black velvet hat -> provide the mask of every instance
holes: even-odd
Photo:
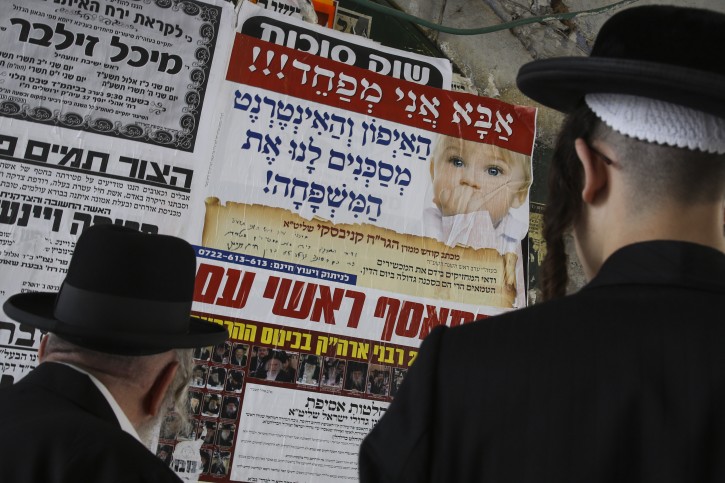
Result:
[[[522,66],[517,77],[518,88],[527,96],[544,105],[568,113],[589,93],[610,93],[634,95],[656,99],[703,111],[719,117],[725,116],[725,14],[702,9],[652,5],[626,9],[612,16],[601,28],[589,57],[562,57],[534,61]]]
[[[190,316],[195,282],[196,262],[194,250],[186,241],[176,237],[144,233],[114,225],[92,225],[79,237],[64,281],[58,293],[23,293],[14,295],[5,302],[3,309],[8,316],[22,323],[53,333],[80,346],[106,353],[133,355],[154,354],[177,348],[189,348],[218,344],[228,338],[227,328]]]
[[[288,359],[287,353],[283,351],[275,350],[276,351],[271,351],[267,359],[268,360],[272,359],[276,359],[283,363],[287,361]]]

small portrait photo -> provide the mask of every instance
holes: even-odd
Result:
[[[214,476],[226,476],[229,467],[230,452],[226,451],[219,452],[215,451],[213,456],[211,465],[210,474]]]
[[[389,393],[391,371],[389,367],[376,364],[371,364],[369,367],[367,387],[367,392],[372,395],[381,396],[387,396]]]
[[[225,386],[225,391],[230,392],[234,392],[239,393],[242,391],[244,380],[244,372],[240,370],[232,370],[234,369],[228,371],[227,379]]]
[[[167,444],[159,444],[156,452],[156,456],[163,461],[166,465],[170,465],[172,461],[173,457],[174,446]]]
[[[196,387],[205,387],[208,373],[208,367],[202,364],[198,364],[193,367],[192,372],[192,377],[190,383],[191,386]]]
[[[217,444],[221,447],[231,447],[234,443],[236,424],[229,424],[221,423],[219,427],[217,439]]]
[[[349,361],[347,365],[347,372],[343,389],[348,391],[361,392],[365,392],[368,369],[368,363]]]
[[[278,350],[269,351],[264,363],[249,377],[271,381],[291,383],[295,381],[298,359],[299,355],[295,353]]]
[[[325,357],[323,363],[321,385],[322,388],[331,389],[341,389],[343,384],[346,362],[345,360],[332,357]]]
[[[268,359],[272,351],[271,348],[258,346],[254,346],[252,349],[251,360],[250,364],[249,373],[251,375],[255,374],[259,369],[263,367],[265,363]]]
[[[208,474],[210,469],[211,461],[212,457],[211,456],[211,451],[206,449],[200,449],[201,469],[201,474]]]
[[[220,391],[223,389],[226,376],[226,369],[222,367],[212,367],[209,369],[209,373],[207,381],[207,388],[211,390]]]
[[[239,411],[240,403],[239,397],[231,396],[225,396],[223,400],[222,408],[220,417],[224,419],[231,419],[236,420]]]
[[[305,385],[318,386],[320,382],[321,366],[321,359],[316,355],[312,355],[306,354],[301,356],[297,379],[297,383]]]
[[[218,417],[220,412],[221,401],[221,397],[216,394],[206,394],[204,397],[204,402],[202,410],[202,416],[214,417]]]
[[[249,345],[237,343],[233,345],[230,360],[230,364],[243,367],[246,366],[248,355]]]
[[[211,356],[211,360],[212,362],[225,364],[229,363],[229,360],[231,344],[229,342],[225,342],[214,346]]]
[[[175,440],[182,428],[183,421],[179,414],[172,412],[167,413],[162,422],[160,429],[159,438],[167,440]]]
[[[203,394],[198,391],[189,390],[187,394],[187,409],[190,415],[199,415],[201,410],[203,398]]]
[[[201,421],[200,423],[201,431],[200,435],[203,441],[204,445],[212,444],[216,441],[217,423],[214,421]]]
[[[205,361],[209,360],[209,358],[211,354],[212,346],[207,346],[209,347],[201,347],[194,349],[193,354],[193,358],[199,360]]]
[[[400,388],[407,373],[408,369],[394,368],[393,371],[391,390],[390,393],[391,397],[395,397],[397,394]]]

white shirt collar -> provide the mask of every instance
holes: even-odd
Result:
[[[111,407],[120,425],[122,430],[126,432],[143,444],[143,442],[134,427],[113,396],[103,383],[93,375],[75,365],[69,363],[54,361],[72,368],[81,373],[89,377],[90,379],[102,394]]]

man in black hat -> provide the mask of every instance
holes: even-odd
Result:
[[[388,411],[363,442],[360,454],[360,474],[362,482],[716,482],[725,481],[725,243],[722,229],[725,200],[725,50],[711,48],[725,42],[725,15],[691,8],[648,6],[620,11],[603,25],[590,56],[539,60],[521,67],[517,82],[522,91],[535,100],[568,114],[553,156],[544,232],[548,251],[545,263],[547,302],[452,329],[440,327],[430,333]],[[578,254],[591,281],[576,294],[564,296],[566,264],[562,236],[573,229]]]
[[[177,406],[182,414],[190,375],[192,348],[217,344],[228,338],[225,328],[190,316],[196,267],[194,249],[182,239],[163,235],[151,235],[112,225],[97,225],[87,229],[79,238],[64,281],[59,293],[24,293],[11,296],[3,306],[7,315],[20,322],[50,332],[42,338],[38,354],[40,365],[16,384],[0,389],[0,425],[10,437],[0,438],[0,451],[4,459],[0,469],[0,482],[176,482],[180,481],[166,464],[149,451],[146,439],[169,406]]]
[[[289,359],[287,352],[276,350],[271,352],[270,352],[263,365],[258,368],[254,375],[254,377],[271,381],[284,382],[294,382],[294,370],[290,370],[286,368],[285,364],[287,364]]]
[[[357,362],[349,362],[348,364],[346,382],[345,380],[344,389],[349,391],[364,392],[365,390],[365,382],[367,378],[367,373],[368,367],[367,363]]]

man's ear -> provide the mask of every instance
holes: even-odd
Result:
[[[173,380],[179,365],[178,361],[171,361],[162,368],[148,392],[145,401],[144,410],[151,416],[156,416],[159,412],[164,401],[167,392]]]
[[[608,178],[609,174],[605,162],[589,146],[584,139],[578,138],[575,142],[575,149],[584,171],[584,180],[582,192],[582,200],[589,204],[593,204],[601,193],[605,190],[608,184]]]
[[[42,336],[40,344],[38,351],[38,359],[41,363],[45,360],[49,333],[47,333]]]

